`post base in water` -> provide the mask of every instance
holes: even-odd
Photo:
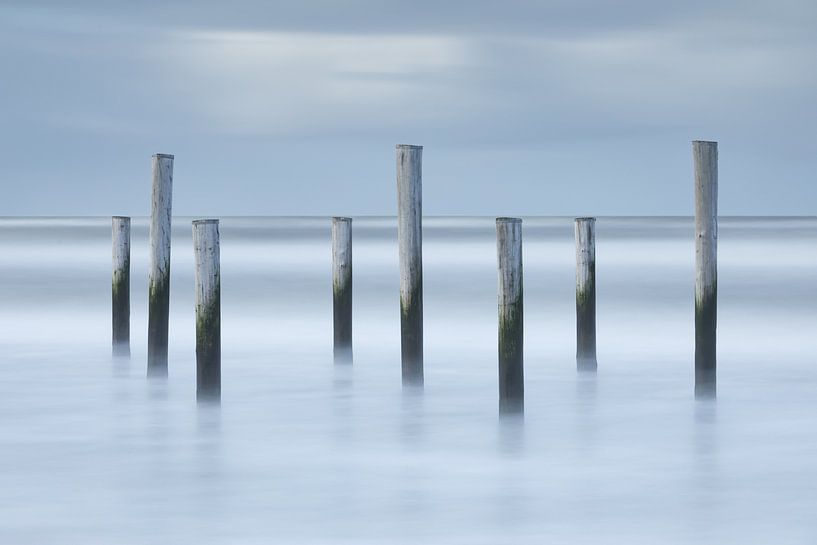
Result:
[[[114,343],[112,347],[112,357],[115,359],[130,359],[131,355],[129,343]]]
[[[499,414],[501,418],[524,415],[524,399],[510,398],[512,399],[500,399],[499,406]]]
[[[168,350],[169,328],[169,276],[149,286],[148,323],[147,377],[168,377]]]
[[[715,399],[717,391],[716,384],[714,380],[710,382],[696,383],[695,388],[695,398],[704,400],[709,399]]]
[[[402,378],[402,385],[404,389],[420,391],[424,388],[424,377],[421,370],[418,374],[415,369],[408,370],[409,372],[404,368]]]
[[[595,357],[590,358],[588,357],[577,357],[577,371],[582,372],[596,373],[598,365]]]
[[[196,395],[197,399],[197,403],[202,404],[216,405],[220,405],[221,397],[221,393],[220,389],[205,389],[207,390],[198,389]]]
[[[422,388],[424,382],[423,335],[422,308],[422,293],[419,288],[414,296],[415,305],[405,305],[401,298],[401,362],[402,382],[404,386],[413,386]]]
[[[352,345],[346,346],[335,346],[333,355],[334,357],[334,365],[351,365],[353,362],[353,358]]]
[[[166,362],[164,365],[152,364],[148,364],[147,374],[148,379],[162,379],[168,377],[168,368]]]

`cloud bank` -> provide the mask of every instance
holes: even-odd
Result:
[[[0,6],[0,112],[4,187],[13,188],[0,207],[1,214],[147,214],[150,154],[159,151],[177,155],[177,212],[183,214],[393,214],[393,145],[400,142],[425,144],[425,210],[433,214],[690,214],[692,193],[689,139],[715,139],[721,142],[721,211],[726,214],[814,214],[817,115],[812,98],[817,90],[817,5],[805,0],[744,4],[734,1],[666,3],[637,0],[611,2],[351,2],[169,1],[161,4],[77,1],[6,2]]]

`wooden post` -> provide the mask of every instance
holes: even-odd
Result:
[[[150,237],[149,302],[148,333],[148,376],[161,377],[167,376],[170,280],[171,216],[173,169],[174,155],[157,154],[152,157],[152,170],[153,174],[151,210]]]
[[[524,408],[523,345],[523,281],[522,258],[522,220],[518,218],[496,218],[497,238],[498,272],[498,304],[499,406],[500,414],[522,413]]]
[[[334,360],[335,364],[352,363],[353,354],[352,349],[352,289],[353,285],[352,274],[352,219],[347,217],[333,217],[332,222],[332,264],[333,298],[334,352]]]
[[[112,218],[112,352],[114,357],[130,358],[130,227],[131,221],[129,217],[116,216]]]
[[[220,266],[219,223],[217,219],[193,220],[193,239],[195,259],[196,308],[196,350],[197,372],[197,401],[219,401],[221,392],[221,346],[220,323]]]
[[[596,343],[596,300],[595,267],[595,217],[575,218],[576,266],[576,295],[577,367],[579,371],[595,372],[597,368]]]
[[[695,394],[697,398],[713,398],[716,394],[716,337],[717,315],[717,223],[718,157],[717,142],[693,141],[693,148],[695,187],[696,272],[695,295]]]
[[[423,289],[422,254],[422,146],[404,145],[396,145],[397,176],[399,260],[400,272],[401,338],[402,381],[404,386],[422,386],[424,381],[423,364]]]

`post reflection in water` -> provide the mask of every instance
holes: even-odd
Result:
[[[718,415],[718,401],[713,398],[708,399],[698,399],[694,404],[693,410],[692,459],[692,491],[691,498],[699,532],[718,542],[722,536],[718,535],[718,523],[721,517],[721,492],[722,487],[719,464]]]
[[[427,417],[425,410],[425,394],[423,389],[411,387],[404,387],[403,391],[400,398],[400,439],[406,449],[413,451],[423,448],[426,438],[426,431],[425,420]]]
[[[223,437],[222,432],[222,409],[218,403],[199,403],[196,412],[196,430],[194,441],[199,475],[205,478],[212,478],[218,476],[221,457]]]
[[[354,428],[355,416],[354,412],[355,394],[353,375],[354,371],[353,366],[341,365],[336,365],[332,370],[331,414],[332,426],[332,434],[334,439],[339,446],[346,446],[354,440]]]
[[[500,455],[511,457],[520,457],[524,455],[525,443],[525,418],[524,413],[501,413],[498,418],[497,433],[497,450]]]
[[[193,473],[196,487],[191,499],[191,516],[203,522],[202,528],[219,528],[231,509],[229,498],[232,486],[230,477],[224,466],[224,437],[222,427],[222,409],[218,401],[203,403],[199,401],[195,417],[195,428],[191,446],[193,450],[193,466],[187,470]]]
[[[576,449],[581,457],[593,457],[597,449],[598,415],[598,377],[595,373],[579,372],[576,377],[576,393],[573,419],[575,423]]]

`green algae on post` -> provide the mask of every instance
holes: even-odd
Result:
[[[498,367],[499,389],[499,411],[501,415],[522,413],[524,408],[523,337],[523,291],[521,218],[496,218],[498,269]]]
[[[129,217],[116,216],[112,218],[112,353],[114,357],[129,358],[130,354],[130,227],[131,221]]]
[[[406,145],[396,145],[397,178],[399,262],[400,273],[401,343],[401,364],[403,385],[409,387],[422,387],[424,381],[423,358],[423,283],[422,258],[422,146]]]
[[[578,371],[596,372],[597,368],[596,341],[595,237],[595,217],[575,218],[576,268],[576,338],[577,342],[576,359]]]
[[[333,351],[335,364],[352,363],[353,359],[352,342],[352,219],[347,217],[332,217],[332,270],[333,292],[333,322],[334,338]]]
[[[167,377],[170,282],[171,217],[173,172],[174,156],[165,154],[157,154],[152,157],[152,187],[150,233],[150,249],[148,323],[148,353],[147,372],[149,377]]]
[[[693,141],[694,176],[695,180],[695,253],[696,271],[695,294],[695,398],[714,398],[716,394],[716,348],[717,326],[717,237],[718,151],[717,142]]]
[[[215,219],[193,220],[193,238],[195,265],[195,290],[196,342],[197,398],[199,402],[219,402],[221,394],[221,346],[220,323],[220,263],[219,222]]]

